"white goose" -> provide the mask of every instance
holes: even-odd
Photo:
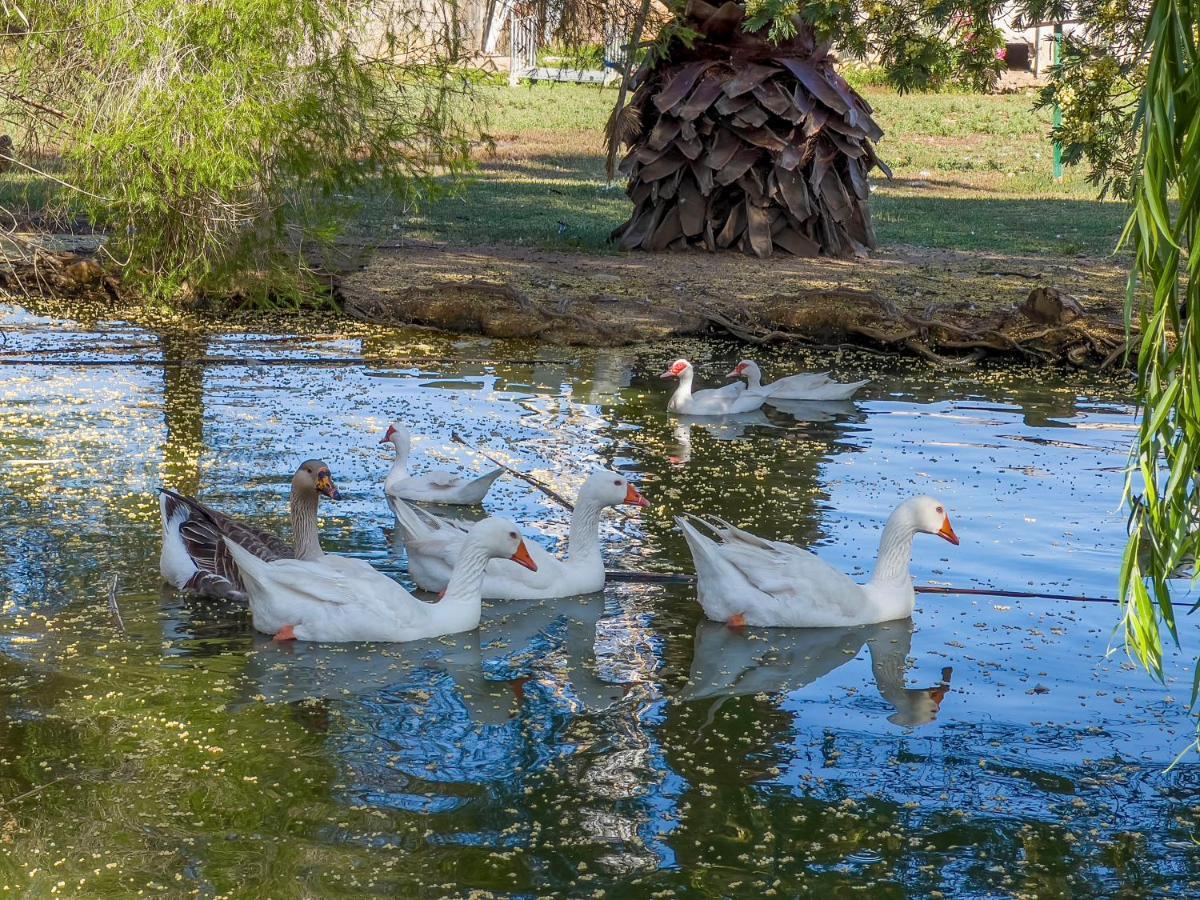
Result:
[[[839,383],[829,378],[827,373],[809,373],[787,376],[769,384],[762,384],[760,367],[752,360],[743,360],[728,374],[730,378],[746,377],[748,383],[747,394],[763,396],[769,402],[775,400],[792,400],[815,401],[847,400],[859,389],[870,382],[866,380],[850,383]]]
[[[661,378],[678,378],[679,384],[668,404],[667,411],[696,416],[718,416],[749,412],[762,406],[767,397],[760,395],[750,394],[740,382],[717,389],[702,390],[693,393],[691,389],[694,375],[693,365],[685,359],[678,359],[662,374]]]
[[[363,560],[324,555],[320,560],[280,559],[268,563],[226,536],[226,542],[246,587],[254,628],[282,640],[345,641],[409,641],[472,630],[478,626],[482,607],[481,588],[489,559],[506,558],[533,571],[537,569],[514,523],[492,517],[475,524],[464,540],[444,594],[436,604],[423,602]]]
[[[581,488],[572,514],[566,558],[560,559],[536,544],[530,545],[530,553],[538,568],[529,572],[500,559],[489,564],[482,586],[483,597],[493,599],[537,599],[573,596],[603,590],[605,574],[599,539],[600,516],[606,507],[629,503],[642,508],[649,504],[631,483],[615,472],[600,470],[590,476]],[[434,591],[444,588],[465,544],[467,533],[461,524],[417,510],[390,496],[389,501],[406,542],[410,577],[421,588]]]
[[[874,576],[862,586],[805,550],[786,543],[763,539],[718,519],[676,518],[692,553],[698,576],[697,598],[709,618],[734,625],[824,627],[870,624],[910,617],[916,602],[910,571],[913,537],[918,533],[933,533],[957,545],[959,541],[951,526],[944,505],[929,496],[918,496],[901,503],[888,519],[882,535]],[[707,527],[720,539],[719,543],[699,532],[692,521]]]
[[[495,481],[504,471],[499,468],[473,480],[444,471],[433,471],[417,475],[410,475],[407,470],[411,439],[409,429],[402,423],[397,422],[390,425],[380,443],[391,443],[395,449],[395,457],[385,482],[385,493],[391,498],[455,505],[474,505],[482,501]]]

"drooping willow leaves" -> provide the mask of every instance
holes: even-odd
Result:
[[[1177,623],[1171,601],[1171,578],[1194,557],[1197,549],[1196,522],[1200,459],[1200,259],[1192,250],[1200,218],[1200,73],[1197,69],[1197,22],[1200,6],[1195,0],[1157,0],[1152,11],[1145,38],[1149,61],[1138,114],[1142,138],[1131,215],[1124,237],[1136,255],[1126,305],[1127,322],[1140,328],[1137,398],[1143,413],[1125,490],[1130,510],[1130,535],[1120,573],[1121,596],[1126,600],[1123,623],[1127,647],[1150,671],[1162,677],[1163,629],[1178,643]]]

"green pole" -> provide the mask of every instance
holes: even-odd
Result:
[[[1053,176],[1056,182],[1061,182],[1063,175],[1062,144],[1056,139],[1053,145]],[[1054,41],[1053,62],[1056,67],[1061,61],[1063,38],[1063,28],[1061,22],[1055,24],[1054,35]],[[1061,108],[1056,101],[1053,110],[1053,125],[1056,130],[1062,125],[1062,113]]]

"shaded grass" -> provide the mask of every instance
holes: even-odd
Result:
[[[875,178],[873,207],[880,244],[1017,253],[1102,256],[1111,253],[1127,216],[1124,203],[1099,201],[1082,168],[1069,169],[1061,183],[1054,182],[1048,112],[1032,111],[1033,95],[898,94],[882,87],[862,88],[886,134],[878,148],[896,179]],[[433,202],[420,215],[406,215],[379,202],[366,206],[359,226],[367,232],[383,230],[420,239],[465,243],[507,243],[547,248],[579,248],[608,253],[607,234],[624,220],[630,209],[621,184],[605,185],[601,131],[616,96],[613,89],[571,85],[534,85],[515,88],[488,86],[481,89],[496,152],[481,155],[478,175],[459,193]]]

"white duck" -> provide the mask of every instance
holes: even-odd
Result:
[[[410,430],[402,423],[397,422],[390,425],[380,443],[391,443],[395,449],[395,457],[385,482],[385,493],[391,498],[455,505],[474,505],[482,501],[495,481],[504,471],[500,468],[474,479],[466,478],[444,471],[433,471],[411,476],[407,470],[411,439]]]
[[[649,504],[631,483],[618,474],[600,469],[591,475],[580,489],[572,515],[566,556],[561,560],[536,544],[530,545],[530,553],[537,566],[536,571],[528,571],[499,558],[489,564],[482,588],[483,596],[492,599],[535,599],[573,596],[603,590],[605,574],[599,539],[600,516],[606,507],[627,504],[643,507]],[[465,543],[467,533],[461,524],[413,508],[390,496],[389,502],[405,538],[410,576],[418,587],[435,592],[445,587]]]
[[[693,393],[691,389],[694,375],[693,365],[685,359],[678,359],[662,374],[661,378],[678,378],[679,384],[667,406],[668,411],[695,416],[718,416],[749,412],[762,406],[767,397],[762,395],[750,394],[740,382],[720,389],[701,390]]]
[[[464,540],[444,594],[437,603],[425,603],[363,560],[327,555],[318,560],[280,559],[268,563],[226,536],[226,543],[240,571],[247,592],[254,628],[282,640],[347,641],[409,641],[472,630],[478,626],[482,607],[481,588],[489,559],[506,558],[535,572],[537,568],[515,524],[502,519],[490,518],[475,524]]]
[[[317,508],[320,495],[337,501],[341,496],[332,480],[329,467],[321,460],[311,459],[300,464],[291,481],[290,510],[294,548],[270,533],[220,513],[191,498],[163,488],[160,494],[162,536],[160,571],[164,579],[180,590],[206,597],[244,602],[246,597],[239,570],[228,551],[226,541],[235,540],[260,559],[267,561],[284,558],[319,559],[323,556],[317,530]]]
[[[746,378],[748,383],[747,394],[761,396],[769,401],[778,400],[826,401],[835,400],[847,400],[859,389],[870,382],[866,380],[850,383],[839,383],[829,378],[827,373],[806,373],[785,377],[769,384],[762,384],[760,367],[752,360],[743,360],[728,374],[730,378]]]
[[[918,496],[901,503],[889,518],[884,529],[873,578],[862,586],[805,550],[786,543],[763,539],[722,521],[691,518],[716,534],[720,543],[702,534],[685,518],[676,518],[692,553],[698,576],[697,598],[709,618],[735,625],[810,627],[831,627],[877,623],[911,616],[916,602],[910,571],[913,537],[919,532],[935,534],[957,545],[959,541],[951,526],[944,505],[929,496]]]

